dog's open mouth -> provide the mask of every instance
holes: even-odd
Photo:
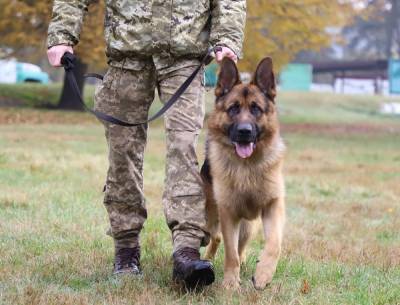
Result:
[[[236,152],[239,157],[244,159],[248,158],[253,154],[255,147],[256,146],[254,142],[245,143],[233,142]]]

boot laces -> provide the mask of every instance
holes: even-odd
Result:
[[[180,249],[174,253],[174,257],[175,257],[182,260],[189,261],[195,261],[200,259],[200,255],[199,250],[187,247],[185,248]]]
[[[136,247],[138,248],[122,248],[117,251],[116,259],[115,263],[117,267],[121,268],[126,267],[131,267],[135,266],[139,267],[140,265],[140,248]]]

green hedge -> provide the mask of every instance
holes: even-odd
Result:
[[[0,105],[5,103],[10,106],[18,106],[37,107],[41,108],[46,107],[54,107],[58,104],[60,93],[61,95],[62,84],[59,83],[46,85],[33,83],[24,83],[22,84],[0,84]],[[91,106],[93,105],[94,86],[90,85],[85,86],[84,98],[86,103]]]

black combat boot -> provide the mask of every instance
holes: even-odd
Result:
[[[125,274],[141,275],[140,262],[140,247],[134,248],[123,248],[116,250],[113,273],[114,275]]]
[[[204,286],[209,285],[214,282],[215,278],[213,267],[210,261],[200,259],[200,254],[198,250],[191,248],[186,247],[178,250],[173,254],[174,265],[173,274],[173,279],[177,282],[183,282],[186,288],[191,289]]]

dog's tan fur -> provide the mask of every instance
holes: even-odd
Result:
[[[272,69],[272,61],[267,57],[259,65],[251,83],[247,85],[241,84],[236,67],[232,61],[228,60],[223,61],[216,91],[217,100],[215,110],[211,113],[208,123],[209,130],[207,158],[209,162],[212,181],[205,179],[205,188],[207,200],[208,229],[211,235],[211,241],[206,250],[205,258],[210,259],[214,257],[220,243],[222,233],[225,250],[224,279],[223,286],[236,289],[240,284],[240,265],[245,259],[245,249],[254,228],[254,221],[261,218],[264,230],[265,244],[255,271],[253,281],[255,288],[262,289],[271,281],[275,272],[281,250],[282,237],[285,218],[284,183],[282,171],[285,147],[279,133],[279,126],[275,101],[275,81]],[[226,127],[232,120],[227,113],[228,105],[239,102],[242,110],[236,120],[241,121],[251,121],[258,125],[262,130],[254,151],[250,158],[244,159],[238,157],[226,132]],[[267,102],[268,110],[262,113],[261,117],[254,118],[248,110],[250,103],[256,103],[261,106]]]

